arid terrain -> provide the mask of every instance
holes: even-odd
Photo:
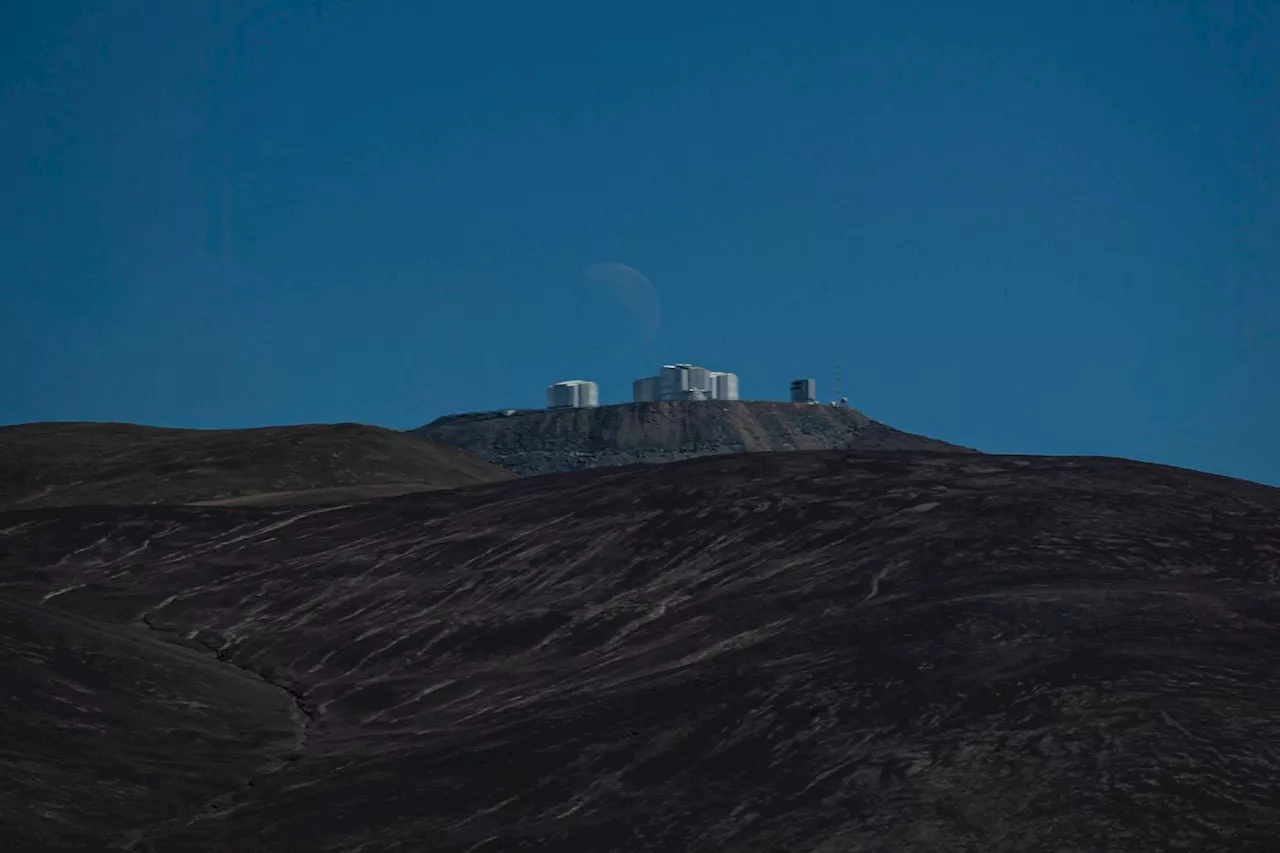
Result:
[[[681,851],[1271,851],[1280,827],[1280,489],[1117,459],[1019,457],[914,449],[754,453],[556,474],[328,506],[73,506],[0,512],[0,628],[6,689],[0,711],[0,817],[8,850],[610,852]]]
[[[315,425],[236,430],[167,429],[129,424],[73,423],[39,423],[0,427],[0,508],[105,504],[220,502],[232,504],[335,502],[511,479],[512,473],[413,434],[358,424]]]
[[[855,409],[769,401],[697,401],[617,404],[590,408],[477,413],[442,417],[418,429],[415,433],[523,475],[645,463],[660,463],[712,455],[752,452],[834,449],[966,450],[935,439],[904,432],[871,419]]]

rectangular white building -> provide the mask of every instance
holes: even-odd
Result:
[[[738,379],[737,374],[726,372],[710,372],[711,398],[719,400],[739,400]]]
[[[689,370],[689,365],[682,364],[664,365],[658,374],[660,399],[672,399],[690,390],[691,386]]]
[[[713,387],[711,378],[713,373],[706,368],[698,366],[685,365],[689,378],[689,388],[703,391],[708,397],[712,396]]]
[[[583,380],[570,380],[549,385],[547,389],[547,409],[568,408],[595,407],[599,405],[599,398],[597,382]]]

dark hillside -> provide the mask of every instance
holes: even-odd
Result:
[[[0,646],[10,649],[0,757],[0,801],[10,850],[367,851],[666,853],[908,851],[1271,851],[1280,829],[1280,489],[1118,459],[1006,457],[966,453],[819,451],[747,454],[528,478],[346,506],[280,509],[159,506],[51,508],[0,513]]]
[[[289,426],[236,430],[190,430],[107,423],[35,423],[0,427],[0,508],[104,504],[185,503],[233,499],[271,503],[355,499],[508,479],[512,474],[457,450],[408,433],[357,424]]]

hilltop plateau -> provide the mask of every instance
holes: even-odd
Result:
[[[689,402],[630,403],[587,408],[483,413],[445,416],[414,431],[418,434],[524,475],[641,463],[665,462],[711,455],[751,452],[829,449],[888,449],[965,450],[941,441],[901,431],[875,421],[854,409],[781,402],[708,400]]]

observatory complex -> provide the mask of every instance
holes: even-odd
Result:
[[[718,371],[687,363],[663,365],[658,375],[635,379],[632,388],[632,402],[655,402],[711,400],[738,401],[739,397],[738,376],[734,373]],[[547,409],[590,408],[599,406],[599,388],[594,381],[576,379],[558,382],[547,387]],[[791,380],[789,399],[792,403],[818,405],[816,382],[811,378]],[[847,398],[841,397],[829,404],[834,407],[848,407]]]
[[[657,376],[640,378],[633,382],[633,402],[648,402],[684,400],[739,400],[737,374],[710,370],[706,368],[684,363],[663,366]]]

